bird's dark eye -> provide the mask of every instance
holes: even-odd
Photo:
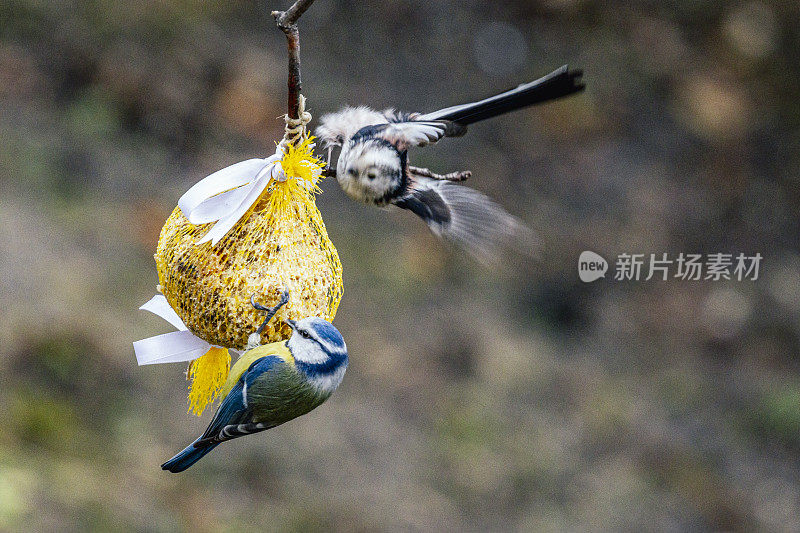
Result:
[[[304,338],[310,338],[310,334],[307,331],[303,330],[299,330],[300,335]]]
[[[377,173],[373,171],[367,173],[367,176],[369,180],[373,180],[377,177]]]
[[[347,172],[351,175],[354,176],[358,173],[357,172],[354,168],[349,168]]]

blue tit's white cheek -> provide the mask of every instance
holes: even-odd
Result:
[[[330,393],[336,390],[341,383],[345,374],[348,365],[344,363],[333,372],[326,375],[316,376],[310,379],[310,383],[318,389],[324,392]]]
[[[307,357],[307,352],[309,352],[309,347],[303,338],[298,334],[294,333],[287,343],[288,347],[292,353],[294,358],[301,361],[305,360]]]
[[[288,344],[299,370],[310,384],[322,391],[329,393],[336,389],[341,382],[346,370],[348,359],[346,346],[340,332],[330,323],[317,317],[309,317],[298,322],[295,331]]]
[[[324,362],[328,357],[317,342],[309,338],[305,338],[296,333],[290,339],[288,346],[295,360],[306,363],[315,364]]]

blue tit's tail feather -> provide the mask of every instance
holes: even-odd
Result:
[[[269,429],[276,426],[263,423],[243,423],[224,426],[219,433],[208,437],[204,436],[197,440],[193,445],[198,448],[202,448],[210,446],[212,447],[222,442],[243,436],[248,435]]]
[[[464,126],[525,107],[570,95],[583,90],[585,86],[580,80],[582,70],[569,71],[568,66],[564,66],[537,80],[521,85],[516,88],[500,94],[477,102],[455,106],[419,116],[414,120],[447,120],[455,122]]]
[[[176,473],[181,472],[187,469],[216,447],[217,443],[202,447],[195,447],[195,445],[201,439],[198,439],[172,458],[161,465],[161,469]]]

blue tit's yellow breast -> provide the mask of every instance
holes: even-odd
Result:
[[[243,373],[250,367],[253,362],[263,357],[270,356],[278,356],[294,368],[295,362],[290,350],[286,346],[285,341],[280,341],[252,348],[240,356],[231,369],[226,382],[220,393],[220,397],[224,398],[238,381]]]

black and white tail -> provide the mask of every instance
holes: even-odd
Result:
[[[582,74],[581,70],[569,71],[568,66],[564,65],[553,72],[537,80],[519,86],[513,89],[492,97],[476,102],[454,106],[416,117],[417,121],[442,120],[452,121],[464,126],[532,105],[564,97],[583,90],[585,86],[580,79]]]
[[[507,212],[487,196],[473,189],[447,181],[435,180],[423,177],[415,177],[413,189],[409,191],[408,195],[394,204],[399,207],[410,210],[425,221],[434,233],[461,246],[482,262],[490,264],[499,262],[504,249],[511,246],[529,255],[535,255],[536,240],[532,231],[521,221]]]

